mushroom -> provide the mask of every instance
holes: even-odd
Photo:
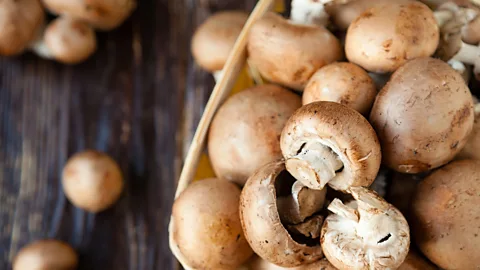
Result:
[[[337,268],[333,267],[326,259],[322,259],[310,264],[303,265],[298,267],[290,268],[285,268],[271,263],[257,256],[254,256],[248,264],[248,267],[245,269],[254,270],[337,270]]]
[[[469,2],[462,4],[460,0],[455,2],[446,2],[439,6],[437,8],[434,14],[438,23],[441,28],[441,32],[446,32],[447,36],[450,35],[449,31],[454,30],[460,33],[463,41],[469,44],[478,44],[480,41],[480,17],[479,8],[473,5]],[[451,26],[442,29],[448,22]]]
[[[0,55],[7,56],[17,55],[23,52],[35,38],[37,33],[43,24],[45,18],[45,14],[39,0],[27,0],[23,1],[7,0],[0,1],[0,29],[3,29],[0,33]]]
[[[470,77],[472,70],[469,66],[464,65],[463,63],[459,61],[454,59],[450,59],[447,63],[456,71],[461,75],[467,85],[468,85],[469,81],[470,81]]]
[[[328,24],[329,20],[329,15],[326,10],[328,5],[336,5],[348,3],[352,1],[354,2],[358,0],[295,0],[291,0],[291,9],[290,20],[295,23],[300,24],[308,24],[319,25],[324,26]]]
[[[224,65],[226,62],[230,53],[234,46],[235,42],[248,18],[248,14],[242,11],[223,11],[214,14],[210,17],[198,27],[193,36],[191,46],[191,50],[194,58],[197,64],[204,69],[214,74],[214,77],[218,80]]]
[[[87,211],[95,213],[105,210],[114,204],[119,198],[123,190],[123,185],[122,175],[119,167],[114,160],[104,153],[93,150],[87,150],[74,155],[69,159],[62,172],[62,183],[65,194],[72,204]]]
[[[172,232],[173,238],[187,265],[193,269],[235,269],[248,260],[253,253],[244,236],[240,220],[239,211],[240,190],[236,185],[222,179],[211,178],[194,182],[187,187],[174,202],[172,212]]]
[[[439,40],[439,30],[433,12],[425,5],[419,2],[413,2],[401,3],[395,2],[393,3],[376,6],[364,12],[352,22],[347,32],[345,48],[346,55],[349,61],[358,65],[371,72],[382,73],[393,72],[409,60],[421,57],[432,55],[436,50]]]
[[[281,87],[273,85],[260,85],[242,91],[230,97],[218,110],[211,124],[208,137],[208,151],[213,169],[218,177],[243,185],[251,174],[261,166],[282,157],[279,141],[281,132],[288,119],[301,104],[300,97]]]
[[[78,257],[74,249],[66,243],[60,241],[49,239],[44,240],[40,240],[32,243],[22,248],[13,260],[12,266],[13,270],[28,270],[37,269],[41,270],[72,269],[76,269],[78,265]]]
[[[89,25],[77,20],[66,17],[58,17],[47,26],[42,37],[31,46],[33,51],[40,56],[49,59],[53,59],[66,64],[76,64],[82,62],[92,55],[96,50],[97,46],[95,32]]]
[[[475,106],[475,117],[472,132],[469,136],[469,137],[465,145],[458,155],[454,158],[459,159],[473,159],[480,160],[480,105],[478,102]]]
[[[415,251],[414,252],[411,248],[407,256],[402,264],[398,269],[399,270],[437,270],[437,267],[436,267],[431,263],[425,259]]]
[[[373,129],[365,118],[359,112],[338,103],[322,101],[308,104],[298,109],[286,123],[280,139],[280,146],[285,159],[287,170],[299,181],[311,189],[323,189],[327,183],[335,190],[346,191],[353,186],[369,186],[374,180],[378,172],[381,161],[381,154],[379,142]]]
[[[79,0],[75,1],[55,0],[42,0],[45,7],[53,14],[66,16],[78,20],[83,21],[89,24],[97,30],[107,31],[116,28],[124,22],[136,8],[136,0]]]
[[[409,227],[407,222],[399,210],[389,204],[374,192],[362,187],[353,187],[349,189],[356,200],[345,205],[339,199],[334,199],[328,208],[332,213],[326,219],[322,227],[321,238],[322,247],[325,255],[329,262],[339,269],[396,269],[402,264],[409,250],[410,240]]]
[[[317,101],[330,101],[339,103],[347,106],[359,112],[364,115],[368,115],[377,93],[374,81],[369,76],[363,69],[352,63],[341,62],[337,62],[325,66],[321,68],[312,76],[304,90],[302,104],[308,104]]]
[[[480,254],[478,250],[480,243],[480,211],[478,207],[480,201],[480,161],[467,160],[453,162],[435,171],[419,184],[412,202],[412,211],[413,217],[411,221],[412,231],[417,245],[423,253],[434,263],[443,269],[474,269],[480,265]]]
[[[279,15],[272,13],[267,13],[265,16],[255,22],[250,31],[247,45],[249,57],[249,61],[259,72],[263,77],[272,82],[281,84],[297,90],[302,90],[310,78],[317,70],[325,65],[341,59],[343,55],[339,40],[325,28],[321,26],[303,25],[296,25],[286,20]]]
[[[419,58],[408,62],[397,70],[392,76],[390,80],[377,96],[370,115],[370,122],[376,131],[382,145],[383,163],[392,169],[404,173],[417,173],[427,171],[443,165],[450,161],[464,146],[472,129],[474,116],[472,96],[462,77],[443,61],[431,58]]]
[[[245,236],[255,253],[271,263],[284,267],[294,267],[315,262],[323,257],[323,255],[318,237],[312,236],[308,237],[301,233],[296,233],[289,231],[280,219],[282,209],[279,208],[277,204],[278,197],[288,195],[295,180],[285,169],[284,161],[280,160],[268,164],[259,169],[249,178],[242,191],[240,202],[240,215]],[[316,222],[309,230],[316,231],[322,226]]]

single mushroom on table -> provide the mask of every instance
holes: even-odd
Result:
[[[453,162],[435,171],[419,184],[412,202],[412,209],[413,217],[411,222],[412,230],[417,246],[431,261],[443,269],[477,269],[480,264],[480,253],[478,249],[480,245],[480,192],[480,161],[467,160]]]
[[[381,142],[383,158],[383,163],[396,171],[406,173],[415,173],[424,172],[446,164],[461,150],[467,141],[473,126],[474,117],[472,96],[462,77],[446,63],[440,60],[431,58],[419,58],[408,62],[397,70],[383,89],[378,94],[370,115],[370,122],[375,129]]]
[[[12,264],[13,270],[30,270],[34,269],[43,270],[76,269],[79,261],[78,256],[74,249],[69,245],[61,241],[50,239],[36,241],[22,248],[15,257]]]
[[[211,178],[194,182],[187,187],[174,202],[172,211],[171,232],[175,244],[179,252],[177,256],[185,266],[195,269],[234,269],[246,262],[253,253],[244,236],[240,220],[239,211],[240,189],[234,184],[222,179]]]
[[[86,22],[97,30],[107,31],[116,28],[124,22],[136,8],[136,0],[78,0],[74,1],[56,0],[42,0],[43,5],[53,14],[66,16],[75,19]]]
[[[41,28],[44,22],[45,17],[45,13],[39,0],[26,0],[22,1],[10,0],[0,1],[0,30],[0,55],[7,56],[17,55],[25,51],[33,40],[36,38],[37,33]]]
[[[279,140],[281,132],[288,119],[301,105],[300,97],[286,89],[275,85],[260,85],[242,91],[230,97],[218,110],[211,124],[208,137],[208,152],[215,174],[220,178],[235,182],[240,185],[244,184],[249,176],[255,172],[259,167],[282,157]]]
[[[347,106],[359,112],[364,115],[368,114],[374,102],[377,91],[374,82],[365,70],[352,63],[344,62],[337,62],[325,66],[319,69],[310,79],[303,92],[302,103],[305,105],[317,101],[330,101],[339,103]]]
[[[289,209],[280,206],[279,201],[284,197],[292,196],[291,190],[296,181],[285,169],[284,161],[280,160],[268,164],[260,168],[249,178],[242,191],[240,202],[240,215],[245,236],[255,253],[269,262],[284,267],[294,267],[315,262],[323,257],[319,239],[319,234],[323,218],[318,212],[311,211],[311,216],[307,217],[298,224],[287,224],[286,221],[282,222],[282,216],[286,216]],[[291,206],[301,208],[305,206],[313,210],[308,200],[303,200],[297,205]],[[318,192],[313,191],[312,197],[318,196]],[[324,195],[320,193],[319,200],[323,200]],[[303,227],[301,232],[297,231],[299,227]]]
[[[345,49],[346,55],[349,61],[358,65],[371,72],[382,73],[392,72],[404,64],[409,60],[420,57],[431,56],[436,50],[439,40],[439,28],[437,24],[432,10],[422,3],[414,2],[401,3],[397,2],[372,7],[364,12],[352,22],[347,31]]]
[[[358,112],[346,106],[333,102],[321,101],[308,104],[298,109],[286,123],[281,136],[280,145],[286,164],[287,170],[299,181],[311,189],[323,189],[327,184],[335,190],[346,191],[353,186],[369,186],[374,180],[379,170],[381,161],[381,154],[379,141],[375,132],[366,119]]]
[[[191,49],[194,59],[199,66],[213,74],[217,81],[226,62],[242,29],[248,18],[248,13],[241,11],[223,11],[214,14],[211,16],[197,28],[192,38]]]
[[[326,258],[336,267],[340,269],[396,269],[403,263],[409,250],[410,240],[409,226],[400,211],[388,203],[374,192],[362,187],[351,187],[350,191],[355,200],[345,204],[335,198],[327,208],[332,212],[326,219],[323,225],[321,235],[321,244]]]
[[[86,23],[66,17],[58,17],[50,23],[42,33],[41,37],[31,45],[31,49],[38,55],[44,58],[51,59],[67,64],[76,64],[82,62],[92,55],[96,51],[97,45],[96,36],[94,30]]]
[[[274,13],[269,13],[254,23],[249,34],[247,47],[249,56],[249,61],[259,72],[264,78],[272,82],[284,85],[297,90],[303,90],[309,79],[317,70],[323,66],[341,59],[343,55],[342,49],[338,40],[335,36],[322,26],[295,24]]]

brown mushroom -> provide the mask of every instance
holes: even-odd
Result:
[[[315,262],[323,257],[318,236],[307,236],[289,231],[280,219],[280,210],[277,205],[277,201],[278,197],[288,195],[295,180],[285,169],[284,161],[277,161],[268,164],[259,169],[249,178],[242,191],[240,202],[240,215],[245,236],[255,253],[271,263],[284,267],[294,267]],[[309,229],[313,231],[320,229],[321,225],[317,223]]]
[[[86,22],[96,29],[104,31],[111,30],[118,27],[120,25],[129,17],[136,7],[136,0],[79,0],[75,1],[55,0],[42,0],[45,7],[54,14],[61,15]]]
[[[425,5],[419,2],[415,2],[401,3],[395,2],[393,3],[376,6],[364,12],[352,22],[347,32],[345,48],[346,55],[350,62],[357,64],[367,70],[372,72],[381,73],[392,72],[409,60],[421,57],[432,55],[436,50],[439,40],[439,30],[433,12]]]
[[[208,71],[215,74],[222,70],[233,47],[235,42],[248,18],[248,14],[242,11],[223,11],[214,14],[210,17],[198,27],[193,36],[191,46],[191,51],[196,62],[199,66]]]
[[[480,161],[464,160],[453,162],[437,170],[420,183],[412,201],[412,231],[418,246],[424,254],[434,263],[443,269],[476,269],[480,264],[480,254],[478,250],[480,243],[480,211],[478,207],[480,203]]]
[[[336,190],[346,191],[353,186],[369,186],[374,180],[380,167],[381,155],[379,142],[373,129],[365,118],[359,113],[352,109],[337,103],[322,101],[308,104],[298,109],[286,123],[281,135],[280,146],[286,161],[286,168],[296,179],[311,189],[323,189],[327,183]]]
[[[471,133],[465,145],[458,155],[454,158],[459,159],[471,159],[480,160],[480,105],[478,102],[475,106],[475,116],[473,128]]]
[[[78,262],[78,257],[74,249],[66,243],[55,240],[39,240],[26,246],[21,249],[14,259],[12,264],[13,270],[33,270],[31,269],[40,270],[73,270],[77,268]]]
[[[241,225],[239,211],[240,190],[236,185],[222,179],[212,178],[194,182],[187,187],[174,202],[172,212],[172,223],[171,232],[178,248],[187,266],[193,269],[235,269],[248,260],[253,253],[244,236]]]
[[[124,185],[120,168],[114,160],[104,153],[92,150],[87,150],[74,155],[69,159],[62,172],[62,183],[65,194],[72,204],[87,211],[96,213],[105,210],[114,204],[119,198],[123,190]]]
[[[418,58],[407,63],[398,69],[384,88],[378,94],[370,115],[370,122],[377,132],[382,146],[383,161],[385,165],[399,172],[408,173],[417,173],[427,171],[448,163],[464,146],[472,129],[474,116],[472,96],[462,77],[447,64],[440,60],[431,58]]]
[[[321,235],[321,242],[324,253],[329,262],[339,269],[396,269],[402,264],[409,250],[410,240],[409,226],[400,211],[388,203],[374,192],[362,187],[353,187],[349,189],[355,200],[345,205],[339,199],[334,199],[328,208],[332,213],[326,219],[323,225]]]
[[[459,32],[463,41],[469,44],[478,44],[480,41],[480,9],[468,1],[456,1],[449,1],[442,4],[437,7],[434,14],[442,32],[452,30],[452,22],[455,26],[455,30]],[[450,27],[443,28],[449,22]],[[446,33],[447,36],[452,34],[450,33]]]
[[[53,59],[66,64],[76,64],[84,61],[94,53],[97,47],[95,32],[89,25],[77,20],[74,20],[67,17],[58,17],[47,26],[41,39],[33,44],[32,47],[33,51],[42,57],[49,59]]]
[[[208,137],[208,151],[214,171],[218,177],[243,185],[251,174],[261,166],[282,157],[279,142],[281,132],[287,120],[301,104],[300,97],[281,87],[273,85],[260,85],[242,91],[230,97],[218,110],[211,124]]]
[[[312,76],[304,90],[302,101],[303,105],[318,101],[330,101],[339,103],[347,106],[365,115],[369,113],[377,93],[374,81],[369,77],[368,73],[356,65],[351,63],[336,62],[325,66],[321,68]]]
[[[36,37],[37,33],[41,28],[44,22],[45,14],[39,0],[27,0],[23,1],[9,0],[3,0],[0,3],[0,30],[0,55],[7,56],[16,55],[22,53]]]
[[[286,20],[279,15],[272,13],[268,13],[262,18],[255,22],[251,29],[248,39],[248,45],[249,61],[260,73],[263,77],[272,82],[281,84],[298,90],[302,90],[314,72],[325,65],[341,59],[343,55],[339,40],[325,28],[321,26],[303,25],[294,24]]]

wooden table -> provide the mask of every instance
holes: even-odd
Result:
[[[69,242],[79,251],[81,263],[80,269],[129,269],[133,270],[152,269],[175,269],[176,263],[168,247],[167,229],[175,187],[186,151],[214,83],[212,77],[195,65],[190,53],[190,40],[195,27],[213,12],[225,9],[252,9],[256,0],[141,0],[135,13],[123,26],[112,32],[98,34],[99,50],[91,59],[80,65],[71,67],[39,59],[32,54],[0,59],[0,269],[9,269],[11,260],[20,248],[31,241],[44,238],[55,238]],[[119,162],[125,175],[126,190],[121,200],[111,209],[96,215],[86,213],[73,207],[65,198],[61,188],[60,173],[68,157],[78,150],[93,148],[107,152]]]

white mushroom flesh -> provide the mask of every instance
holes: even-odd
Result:
[[[358,206],[357,210],[352,202],[346,205],[336,198],[327,208],[333,213],[328,216],[322,229],[322,247],[329,260],[340,262],[348,269],[385,269],[398,267],[403,261],[408,253],[410,242],[410,237],[408,224],[402,214],[395,208],[379,197],[374,192],[362,187],[352,187],[351,192]]]
[[[329,16],[325,10],[325,4],[334,1],[332,0],[292,0],[291,5],[291,12],[290,19],[293,23],[302,24],[325,25],[329,22]]]

